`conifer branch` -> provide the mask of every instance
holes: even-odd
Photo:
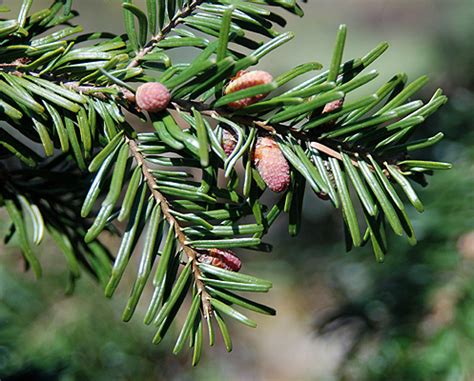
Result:
[[[277,74],[253,68],[266,55],[292,39],[294,34],[277,30],[285,25],[284,17],[271,10],[276,6],[302,17],[303,13],[296,1],[261,0],[252,3],[224,0],[158,1],[148,0],[144,11],[130,0],[122,0],[127,38],[101,33],[80,34],[83,28],[70,25],[70,1],[56,0],[51,8],[29,15],[31,1],[24,0],[18,18],[0,21],[0,120],[9,124],[10,129],[0,129],[0,182],[9,186],[0,187],[0,205],[5,205],[14,225],[7,237],[18,234],[23,255],[37,275],[42,271],[30,243],[38,244],[47,230],[65,254],[72,280],[77,278],[82,266],[99,279],[109,297],[116,291],[133,255],[141,258],[122,320],[131,318],[155,267],[152,285],[154,290],[144,321],[158,326],[153,343],[160,343],[188,294],[193,299],[173,352],[178,353],[190,337],[194,347],[193,364],[199,362],[202,336],[202,309],[212,335],[211,316],[216,318],[228,351],[232,348],[224,315],[254,328],[256,323],[233,307],[274,315],[274,310],[241,296],[234,292],[269,292],[271,282],[240,273],[241,261],[231,249],[244,248],[269,251],[272,247],[261,240],[281,213],[288,214],[288,234],[296,236],[300,228],[305,185],[341,211],[348,250],[370,241],[377,261],[383,261],[387,250],[386,225],[413,244],[417,243],[401,194],[420,212],[425,208],[410,183],[426,183],[425,176],[451,165],[427,160],[409,160],[409,152],[433,146],[443,138],[441,133],[412,142],[413,131],[448,100],[439,89],[427,103],[412,98],[428,81],[424,76],[408,84],[405,74],[397,74],[371,95],[351,98],[350,93],[377,78],[377,71],[364,72],[389,46],[383,42],[362,57],[343,62],[346,26],[339,27],[330,68],[299,82],[299,77],[323,69],[321,64],[311,61]],[[104,231],[118,233],[113,221],[127,223],[114,261],[98,239]],[[168,49],[193,47],[199,52],[190,62],[172,63]],[[149,114],[154,132],[139,132],[128,122],[126,110],[144,121]],[[263,195],[267,190],[280,193],[279,202],[268,206]],[[15,172],[2,163],[15,158],[26,166]],[[28,235],[28,218],[34,223],[31,239]],[[136,245],[142,237],[145,243],[140,251]],[[36,153],[38,143],[44,152]]]
[[[144,158],[140,152],[136,141],[128,137],[125,137],[126,143],[130,148],[130,152],[139,166],[148,186],[149,190],[160,207],[165,218],[169,224],[170,229],[174,229],[176,237],[183,251],[187,257],[188,261],[192,262],[192,270],[196,287],[201,297],[203,309],[206,318],[209,318],[212,311],[212,308],[210,302],[210,296],[206,290],[204,284],[201,279],[202,275],[200,268],[198,266],[198,253],[191,247],[187,243],[187,238],[183,232],[180,224],[172,214],[167,199],[159,190],[159,186],[156,182]]]

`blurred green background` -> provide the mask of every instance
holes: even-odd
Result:
[[[305,201],[303,230],[297,239],[287,238],[284,217],[268,238],[276,247],[272,254],[242,254],[245,270],[274,281],[274,289],[261,299],[278,310],[276,318],[253,316],[260,326],[255,330],[233,325],[234,351],[228,355],[221,346],[206,351],[204,360],[198,368],[192,369],[187,355],[171,356],[169,342],[156,347],[151,344],[152,330],[141,323],[143,307],[129,324],[121,322],[120,316],[129,288],[123,285],[114,300],[106,300],[98,286],[84,275],[73,296],[65,296],[66,279],[65,264],[53,245],[47,242],[39,248],[46,272],[42,280],[36,281],[20,270],[19,251],[13,245],[0,247],[0,376],[1,380],[245,380],[454,380],[474,380],[474,127],[472,120],[474,111],[474,7],[471,0],[311,0],[304,6],[306,18],[289,17],[288,29],[296,32],[296,38],[259,65],[275,75],[308,60],[317,60],[327,65],[338,25],[345,22],[349,28],[346,58],[359,57],[382,40],[390,41],[391,49],[374,65],[380,72],[379,84],[397,72],[404,71],[413,79],[422,74],[430,75],[431,81],[421,96],[426,100],[436,88],[443,87],[451,102],[423,126],[423,135],[440,130],[447,136],[443,142],[425,156],[455,163],[453,170],[436,174],[428,188],[419,191],[428,211],[420,215],[412,214],[419,242],[414,248],[392,238],[392,249],[384,264],[376,264],[368,247],[344,253],[341,217],[330,206],[309,194]],[[119,0],[81,0],[75,2],[85,29],[122,32]],[[48,1],[36,0],[33,7],[44,6]],[[15,10],[18,0],[4,1]],[[4,233],[9,224],[0,222],[0,233]],[[175,59],[186,60],[190,56],[184,55]]]

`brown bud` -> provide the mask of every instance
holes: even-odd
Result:
[[[239,71],[235,77],[231,79],[227,86],[225,87],[224,94],[230,94],[240,90],[255,86],[260,85],[266,84],[272,82],[273,78],[269,73],[259,70],[254,71]],[[229,103],[228,106],[235,109],[240,109],[250,105],[264,98],[268,94],[259,94],[252,97],[245,98],[234,102]]]
[[[322,114],[324,114],[332,112],[338,110],[342,107],[344,102],[344,98],[342,98],[326,104],[322,112]]]
[[[344,98],[342,98],[326,104],[322,112],[322,115],[333,112],[337,111],[342,107],[344,102]],[[320,127],[323,128],[329,128],[335,125],[336,121],[335,119],[325,123]]]
[[[258,138],[253,155],[253,162],[258,171],[270,190],[274,192],[282,192],[288,189],[290,182],[290,169],[287,161],[278,145],[271,136],[263,136]]]
[[[237,272],[241,269],[241,262],[239,258],[231,250],[223,249],[218,249],[214,248],[206,251],[205,253],[201,253],[198,257],[198,262],[204,263],[227,270]]]
[[[164,110],[168,105],[170,101],[171,97],[169,90],[162,84],[158,82],[149,82],[139,86],[136,92],[136,103],[138,107],[144,111],[151,112],[158,112]]]
[[[237,141],[237,137],[236,139],[235,133],[232,132],[227,130],[228,129],[223,129],[222,142],[221,142],[223,150],[227,156],[230,156],[233,151],[235,148]]]

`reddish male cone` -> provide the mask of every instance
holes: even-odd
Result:
[[[158,82],[149,82],[139,86],[136,92],[136,103],[138,107],[144,111],[151,112],[158,112],[164,110],[168,105],[171,99],[171,95],[168,89],[162,84]]]
[[[223,150],[227,156],[230,156],[231,154],[234,150],[236,146],[237,140],[235,133],[232,132],[227,130],[228,129],[223,129],[222,142],[221,142]]]
[[[253,156],[253,160],[254,164],[262,178],[272,192],[282,192],[289,188],[290,180],[290,169],[287,161],[277,143],[269,136],[258,137]]]
[[[259,85],[267,84],[273,81],[272,76],[268,73],[264,71],[257,70],[255,71],[239,71],[234,78],[233,77],[223,91],[225,95],[233,93],[240,90]],[[234,109],[240,109],[250,105],[264,98],[268,94],[259,94],[252,97],[245,98],[234,102],[229,103],[228,106]]]
[[[223,249],[218,249],[214,248],[208,250],[204,253],[201,253],[198,257],[198,262],[204,263],[227,270],[237,272],[241,269],[241,262],[239,258],[231,250]]]

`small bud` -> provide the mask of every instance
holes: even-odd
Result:
[[[214,248],[206,251],[205,253],[201,253],[198,257],[198,262],[204,263],[227,270],[237,272],[241,269],[241,262],[239,258],[231,250],[223,249],[218,249]]]
[[[272,192],[282,192],[289,188],[290,180],[290,169],[287,161],[277,143],[269,136],[258,137],[253,156],[253,160],[254,164],[262,178]]]
[[[227,156],[230,156],[231,154],[234,150],[237,142],[237,137],[236,139],[235,133],[232,132],[227,130],[228,129],[223,129],[222,142],[221,142],[223,150]]]
[[[259,70],[254,71],[239,71],[235,77],[230,80],[224,91],[225,95],[233,93],[240,90],[259,85],[267,84],[273,81],[272,77],[269,73]],[[234,102],[229,103],[228,106],[234,109],[240,109],[255,103],[264,98],[268,94],[259,94],[252,97],[245,98]]]
[[[344,102],[344,98],[342,98],[326,104],[322,112],[322,114],[324,114],[332,112],[338,110],[342,107]]]
[[[344,102],[344,98],[342,98],[326,104],[322,112],[322,115],[333,112],[337,111],[343,106]],[[322,128],[329,128],[335,125],[336,121],[335,119],[325,123],[320,127]]]
[[[136,103],[136,99],[135,94],[131,91],[127,89],[121,89],[122,94],[122,98],[131,104]]]
[[[136,92],[136,103],[138,107],[144,111],[151,112],[158,112],[164,110],[168,105],[170,101],[171,97],[169,90],[162,84],[158,82],[149,82],[139,86]]]

